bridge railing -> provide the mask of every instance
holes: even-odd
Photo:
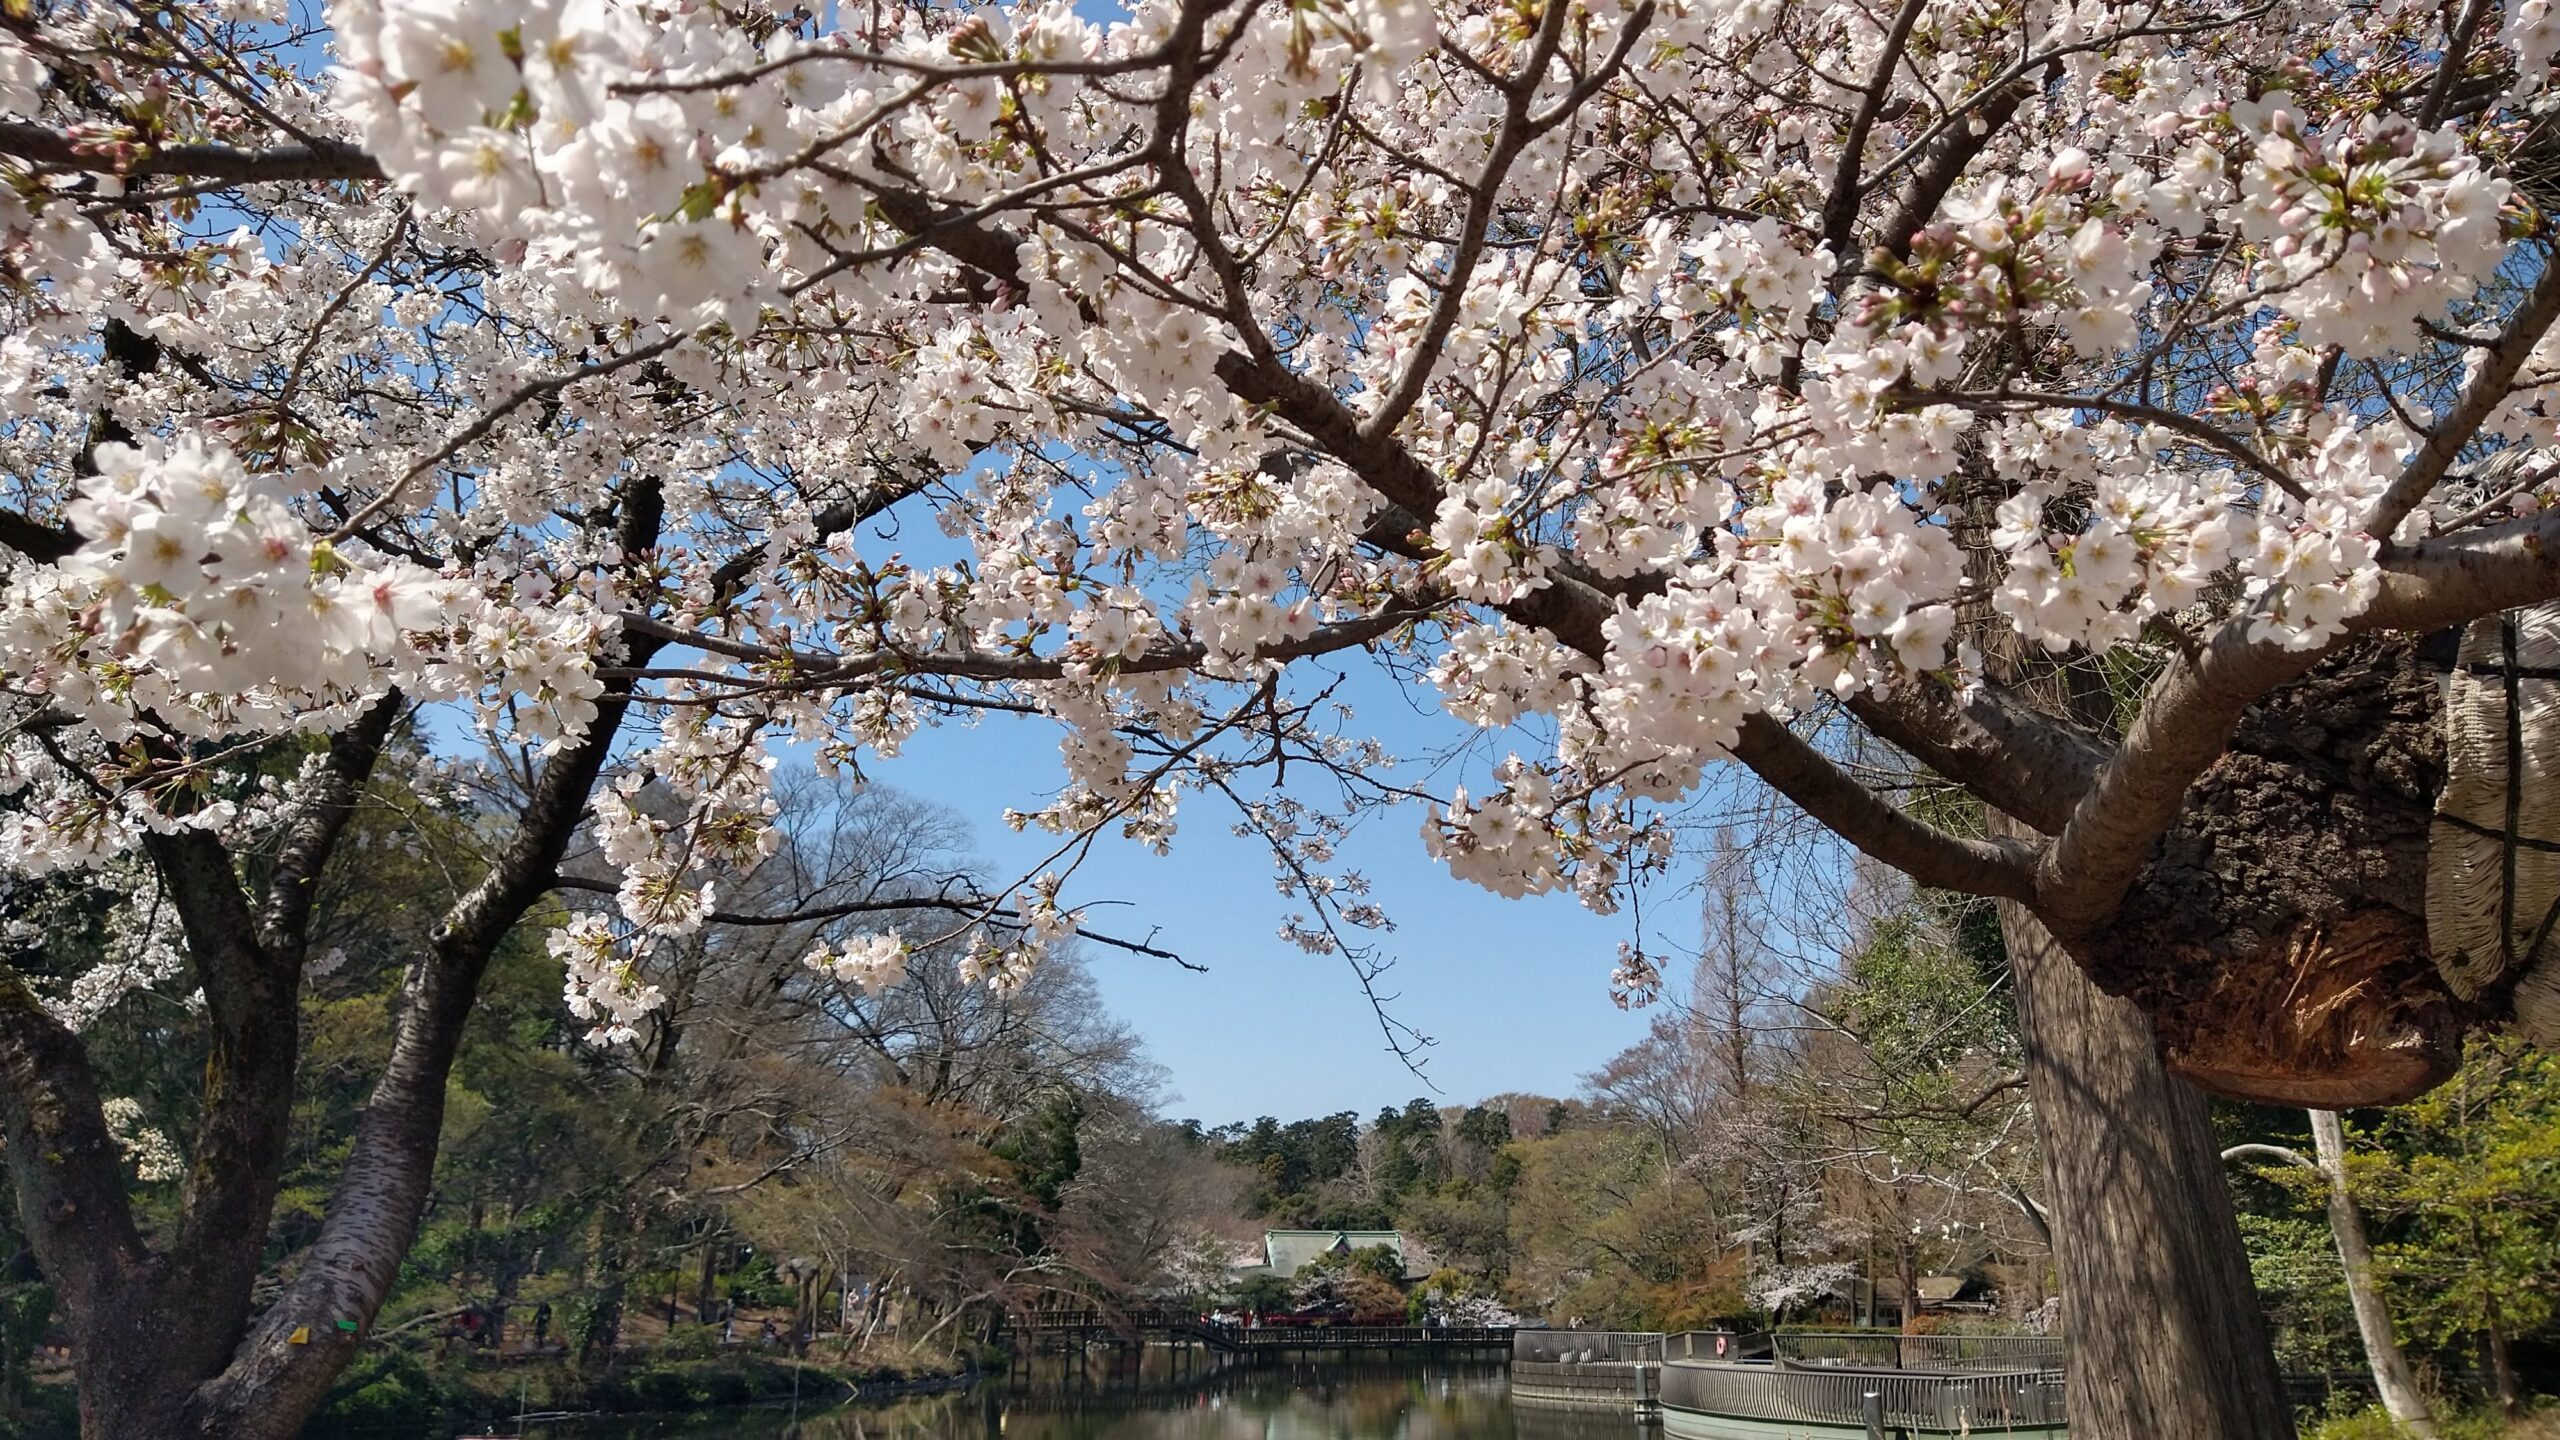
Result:
[[[1514,1360],[1526,1363],[1662,1360],[1775,1360],[1813,1366],[1840,1365],[1904,1371],[2038,1370],[2063,1368],[2063,1340],[2053,1336],[1948,1334],[1908,1335],[1887,1331],[1781,1332],[1696,1331],[1671,1333],[1523,1329],[1512,1333]]]
[[[1999,1427],[2061,1425],[2065,1417],[2063,1376],[2059,1370],[1988,1371],[1938,1374],[1852,1368],[1843,1365],[1791,1366],[1726,1365],[1673,1361],[1661,1367],[1659,1397],[1666,1407],[1732,1417],[1856,1426],[1864,1422],[1867,1395],[1877,1396],[1886,1425],[1942,1433],[1977,1433]]]
[[[1266,1326],[1261,1328],[1221,1326],[1229,1340],[1242,1347],[1423,1346],[1500,1346],[1517,1332],[1495,1327]]]
[[[1148,1309],[1130,1310],[1109,1310],[1089,1308],[1076,1310],[1040,1310],[1008,1314],[1004,1320],[1004,1328],[1022,1331],[1128,1331],[1188,1328],[1204,1323],[1202,1315],[1192,1312]]]
[[[1157,1310],[1114,1311],[1088,1309],[1031,1311],[1007,1316],[1003,1328],[1018,1333],[1082,1333],[1131,1335],[1152,1332],[1190,1335],[1237,1348],[1293,1346],[1499,1346],[1507,1344],[1515,1332],[1505,1327],[1378,1326],[1253,1326],[1219,1322],[1197,1312]]]
[[[1516,1363],[1544,1364],[1607,1361],[1646,1361],[1662,1359],[1664,1337],[1660,1333],[1523,1329],[1511,1331],[1512,1357]]]

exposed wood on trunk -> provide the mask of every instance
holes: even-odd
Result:
[[[2438,978],[2425,943],[2425,860],[2433,803],[2444,773],[2436,681],[2407,641],[2367,641],[2267,697],[2242,717],[2229,751],[2205,773],[2115,917],[2072,941],[2098,983],[2151,1015],[2173,1068],[2209,1090],[2237,1098],[2331,1108],[2401,1102],[2441,1082],[2458,1063],[2467,1012]]]

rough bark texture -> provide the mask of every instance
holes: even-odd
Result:
[[[361,1116],[322,1229],[285,1288],[217,1367],[188,1394],[176,1433],[205,1440],[291,1440],[353,1356],[389,1293],[415,1233],[432,1182],[450,1071],[487,965],[509,930],[550,889],[627,711],[627,700],[606,699],[583,737],[551,762],[538,776],[511,838],[482,879],[449,910],[405,975],[390,1056]],[[655,541],[661,513],[660,491],[651,481],[627,497],[621,535],[628,553],[639,554]],[[635,664],[645,664],[658,646],[644,641],[630,645]]]
[[[2234,1098],[2329,1109],[2402,1102],[2438,1084],[2458,1066],[2466,1012],[2437,975],[2425,942],[2426,855],[2433,804],[2444,778],[2444,750],[2436,676],[2406,639],[2356,646],[2251,708],[2225,755],[2192,788],[2180,817],[2116,917],[2099,931],[2072,939],[2098,985],[2152,1016],[2170,1068],[2208,1090]]]
[[[2318,1168],[2326,1185],[2327,1212],[2341,1260],[2350,1302],[2383,1405],[2394,1420],[2409,1434],[2429,1440],[2435,1435],[2430,1408],[2419,1389],[2397,1339],[2391,1312],[2378,1282],[2371,1246],[2348,1180],[2342,1123],[2334,1111],[2312,1110],[2310,1116]]]
[[[2292,1413],[2243,1251],[2204,1097],[2162,1066],[2149,1021],[2131,1003],[2100,993],[2050,933],[2018,904],[2002,902],[2001,922],[2016,981],[2031,1098],[2042,1129],[2051,1198],[2050,1216],[2069,1339],[2071,1426],[2078,1440],[2292,1440]]]

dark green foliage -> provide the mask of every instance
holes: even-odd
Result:
[[[1436,1187],[1447,1178],[1447,1167],[1442,1145],[1442,1121],[1438,1109],[1427,1100],[1416,1097],[1401,1110],[1383,1109],[1371,1128],[1378,1156],[1371,1186],[1383,1204],[1390,1206],[1416,1187]]]
[[[0,1284],[0,1427],[17,1420],[28,1418],[39,1408],[37,1391],[32,1382],[32,1362],[54,1313],[55,1297],[51,1288],[38,1280]]]
[[[1229,1125],[1205,1133],[1221,1159],[1257,1174],[1262,1186],[1247,1203],[1251,1214],[1267,1216],[1286,1199],[1353,1176],[1358,1164],[1359,1122],[1357,1113],[1347,1111],[1320,1118],[1294,1121],[1286,1125],[1267,1115],[1249,1126]]]
[[[1454,1128],[1455,1137],[1462,1143],[1489,1157],[1500,1150],[1513,1139],[1508,1113],[1479,1105],[1470,1107],[1463,1113]]]
[[[1295,1292],[1293,1279],[1265,1273],[1249,1277],[1235,1286],[1233,1294],[1235,1303],[1249,1311],[1266,1312],[1286,1309],[1292,1302]]]
[[[1013,1126],[991,1148],[992,1153],[1016,1167],[1015,1181],[1043,1211],[1056,1212],[1065,1187],[1075,1179],[1083,1165],[1077,1130],[1086,1115],[1082,1099],[1071,1092],[1052,1097],[1024,1121]]]
[[[314,1421],[317,1426],[353,1428],[424,1423],[467,1416],[475,1409],[478,1396],[452,1376],[438,1374],[410,1351],[371,1346],[359,1354],[342,1375]]]
[[[717,1288],[723,1297],[745,1307],[772,1307],[787,1303],[792,1298],[793,1286],[779,1274],[773,1256],[759,1252],[748,1257],[720,1278]]]
[[[2409,1105],[2346,1116],[2348,1174],[2376,1254],[2382,1293],[2393,1309],[2400,1340],[2421,1375],[2462,1394],[2496,1391],[2502,1371],[2517,1389],[2551,1389],[2560,1376],[2536,1372],[2530,1360],[2560,1340],[2560,1063],[2508,1037],[2474,1038],[2464,1068],[2448,1083]],[[2232,1167],[2233,1195],[2262,1297],[2276,1326],[2279,1356],[2290,1369],[2359,1369],[2364,1363],[2318,1176],[2287,1164],[2255,1160]],[[2228,1105],[2216,1117],[2226,1143],[2256,1142],[2312,1152],[2303,1112]]]

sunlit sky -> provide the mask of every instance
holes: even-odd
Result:
[[[1432,1037],[1419,1079],[1391,1053],[1353,971],[1342,957],[1310,955],[1275,933],[1296,904],[1277,893],[1267,847],[1229,832],[1235,816],[1223,801],[1191,795],[1169,857],[1109,834],[1074,878],[1067,898],[1093,906],[1089,925],[1171,949],[1209,969],[1195,974],[1163,961],[1090,946],[1091,966],[1110,1009],[1142,1034],[1150,1057],[1168,1071],[1164,1113],[1216,1124],[1268,1114],[1285,1119],[1350,1109],[1366,1114],[1420,1095],[1451,1105],[1506,1091],[1570,1094],[1581,1077],[1642,1035],[1650,1017],[1616,1008],[1607,984],[1619,942],[1636,934],[1634,915],[1594,916],[1568,894],[1507,900],[1452,877],[1423,850],[1418,806],[1377,814],[1345,845],[1344,858],[1366,874],[1398,927],[1379,942],[1395,964],[1381,983],[1396,1018]],[[970,726],[921,731],[897,760],[865,762],[876,781],[941,802],[963,817],[990,879],[1013,880],[1036,865],[1057,845],[1056,837],[1010,832],[1000,821],[1005,807],[1034,808],[1063,783],[1053,723],[994,714]],[[1353,656],[1347,687],[1362,722],[1400,757],[1418,757],[1463,738],[1463,727],[1439,713],[1416,713],[1431,697],[1409,696]],[[1677,881],[1663,884],[1641,918],[1649,945],[1696,945],[1694,899]]]

